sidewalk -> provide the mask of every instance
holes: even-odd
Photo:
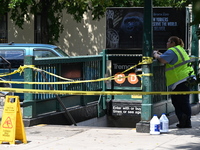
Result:
[[[165,134],[157,135],[151,135],[147,133],[137,133],[135,129],[129,128],[121,128],[99,127],[92,127],[56,125],[39,125],[25,128],[28,143],[24,144],[19,141],[17,141],[15,145],[11,145],[7,143],[0,144],[0,150],[6,149],[7,150],[28,150],[26,149],[33,150],[83,150],[81,149],[88,150],[169,150],[173,149],[184,150],[200,150],[200,114],[196,114],[198,115],[192,116],[192,124],[193,128],[185,129],[177,129],[175,124],[171,125],[169,133]]]

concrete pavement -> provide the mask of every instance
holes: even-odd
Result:
[[[63,125],[39,125],[25,128],[28,143],[24,144],[17,140],[15,145],[11,145],[7,143],[0,144],[0,150],[19,150],[17,149],[24,150],[79,150],[83,149],[88,150],[169,150],[173,149],[186,150],[200,150],[200,114],[196,114],[198,115],[192,116],[192,124],[193,128],[187,129],[177,129],[176,124],[170,125],[169,133],[165,134],[155,135],[151,135],[148,133],[137,133],[135,128],[122,128],[100,127],[71,126]]]

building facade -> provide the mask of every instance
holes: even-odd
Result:
[[[104,49],[105,49],[105,18],[103,18],[99,21],[95,21],[90,18],[90,15],[86,14],[84,16],[81,22],[82,23],[78,23],[74,20],[73,20],[72,16],[65,13],[63,13],[62,23],[64,26],[64,30],[62,34],[60,34],[59,42],[55,44],[65,51],[68,55],[72,56],[83,55],[95,55],[99,53]],[[31,21],[25,22],[25,23],[22,30],[17,26],[15,24],[10,18],[10,14],[9,13],[1,17],[0,26],[0,43],[8,43],[14,41],[12,42],[19,43],[40,43],[40,36],[38,36],[40,33],[40,16],[34,17],[36,16],[31,16]]]

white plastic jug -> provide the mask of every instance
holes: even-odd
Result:
[[[163,113],[161,117],[160,118],[160,132],[162,133],[169,132],[169,121],[165,114]]]
[[[150,122],[150,134],[160,134],[160,121],[157,116],[158,115],[154,115]]]

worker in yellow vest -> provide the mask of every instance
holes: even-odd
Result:
[[[183,40],[176,36],[173,36],[168,39],[167,46],[168,50],[162,54],[160,52],[156,51],[153,52],[153,56],[159,61],[164,64],[165,64],[165,70],[166,82],[169,90],[176,91],[190,91],[191,89],[192,88],[188,85],[192,85],[187,82],[190,81],[194,82],[196,78],[195,77],[194,71],[191,65],[187,64],[191,62],[189,57],[184,48],[183,49],[184,45]],[[191,119],[191,108],[190,104],[189,95],[171,95],[171,98],[173,106],[174,106],[176,115],[179,121],[179,125],[178,123],[177,126],[179,128],[190,128],[192,127],[190,117]]]

